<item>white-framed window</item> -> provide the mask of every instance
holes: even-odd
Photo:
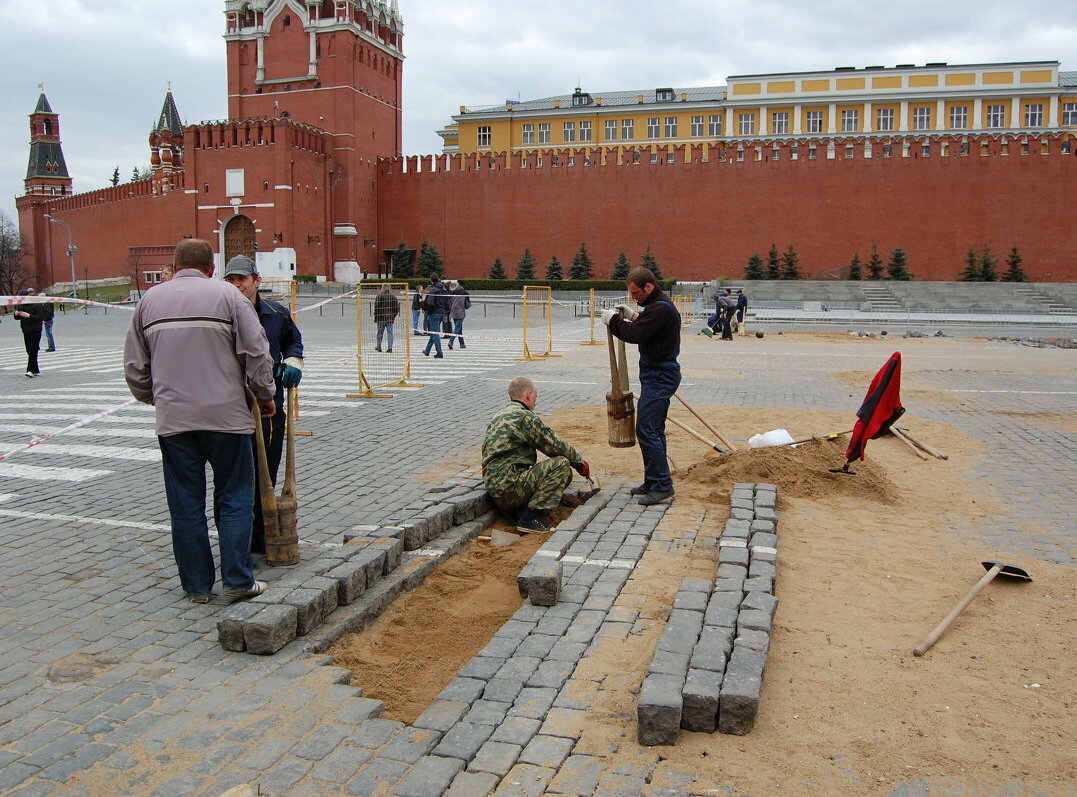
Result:
[[[162,271],[145,271],[143,274],[143,281],[148,285],[157,284],[161,282],[162,275]]]
[[[677,117],[665,117],[664,131],[666,138],[676,138],[678,129]]]
[[[843,109],[841,112],[841,132],[859,132],[859,110],[855,109]]]
[[[551,128],[550,123],[539,123],[538,134],[538,144],[550,144]]]
[[[652,151],[649,158],[650,164],[655,165],[658,163],[658,154],[653,152]]]
[[[675,152],[668,152],[666,156],[666,163],[670,164],[675,163]]]
[[[563,122],[563,141],[566,143],[574,142],[576,139],[576,129],[575,122]]]
[[[813,160],[817,159],[817,146],[813,144],[809,145],[808,152],[808,159]]]
[[[711,114],[708,118],[708,135],[712,137],[717,137],[722,135],[722,116],[719,114]]]
[[[777,161],[781,159],[781,151],[780,147],[776,146],[772,146],[770,156],[772,161]]]
[[[819,133],[823,132],[823,116],[822,111],[816,110],[814,111],[808,111],[806,115],[806,133]]]
[[[582,142],[587,142],[592,141],[592,121],[580,121],[579,140]]]
[[[950,109],[950,129],[955,130],[963,130],[968,128],[968,106],[952,106]]]
[[[534,145],[535,141],[535,125],[532,123],[525,123],[522,127],[522,143],[525,145]]]
[[[1042,103],[1029,103],[1025,109],[1025,127],[1041,127],[1043,124],[1043,109],[1044,107]]]
[[[1068,102],[1063,104],[1062,111],[1062,125],[1067,126],[1072,126],[1077,125],[1077,102]]]
[[[987,106],[987,128],[1002,128],[1006,126],[1006,106],[1001,104],[991,104]]]
[[[699,137],[703,136],[703,131],[704,127],[702,115],[693,115],[691,118],[691,137]]]
[[[615,119],[607,119],[605,122],[605,140],[610,141],[617,139],[618,125],[618,121]]]
[[[844,156],[846,159],[850,159],[854,157],[854,144],[845,144],[845,152]]]
[[[931,108],[927,106],[913,107],[913,130],[927,130],[931,129]]]
[[[893,146],[891,142],[887,142],[883,144],[883,157],[888,158],[892,157],[893,151]]]
[[[634,119],[623,119],[621,123],[622,138],[626,140],[630,140],[634,139]]]
[[[931,153],[931,146],[929,142],[921,142],[921,157],[924,158],[930,157]]]
[[[482,147],[487,147],[491,146],[492,128],[486,125],[477,127],[477,146]]]
[[[894,131],[894,109],[890,108],[879,108],[876,113],[876,131]]]
[[[755,132],[755,115],[752,113],[742,113],[738,115],[738,130],[740,135],[753,135]]]
[[[773,113],[771,117],[771,133],[777,135],[785,135],[789,133],[789,113],[785,111]]]
[[[650,139],[659,138],[660,128],[661,117],[649,117],[647,120],[647,137]]]
[[[790,160],[798,160],[799,156],[799,146],[795,144],[790,147]]]

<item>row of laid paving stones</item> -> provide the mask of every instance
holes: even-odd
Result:
[[[649,667],[637,703],[637,739],[644,745],[675,745],[679,730],[744,734],[751,731],[757,715],[773,617],[777,603],[774,590],[777,544],[776,485],[770,484],[735,483],[730,500],[730,515],[719,541],[718,565],[714,580],[690,578],[682,580]]]

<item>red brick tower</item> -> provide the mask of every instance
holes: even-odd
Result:
[[[70,279],[64,272],[63,263],[53,263],[51,253],[46,245],[50,223],[45,216],[45,208],[49,201],[72,194],[72,180],[68,172],[61,145],[59,116],[52,109],[42,87],[37,105],[30,117],[30,150],[24,195],[16,200],[20,229],[31,251],[25,262],[34,262],[37,287],[42,288],[53,283]]]
[[[151,170],[155,193],[165,195],[172,187],[174,174],[183,170],[183,125],[169,85],[158,121],[149,137]]]
[[[351,281],[358,278],[360,271],[374,271],[377,256],[376,159],[398,155],[402,150],[401,127],[403,22],[396,1],[364,0],[225,0],[229,115],[232,120],[285,117],[328,133],[331,141],[325,179],[329,197],[328,213],[332,231],[331,258],[335,278]]]

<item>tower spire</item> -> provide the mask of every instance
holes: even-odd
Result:
[[[30,150],[25,185],[26,195],[67,195],[71,193],[72,181],[63,155],[60,137],[59,116],[53,111],[44,91],[43,84],[37,84],[40,92],[36,107],[30,117]]]

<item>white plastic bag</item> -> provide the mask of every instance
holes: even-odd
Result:
[[[752,437],[748,441],[751,448],[758,448],[784,445],[794,442],[794,439],[786,429],[777,429],[762,434],[758,434]]]

